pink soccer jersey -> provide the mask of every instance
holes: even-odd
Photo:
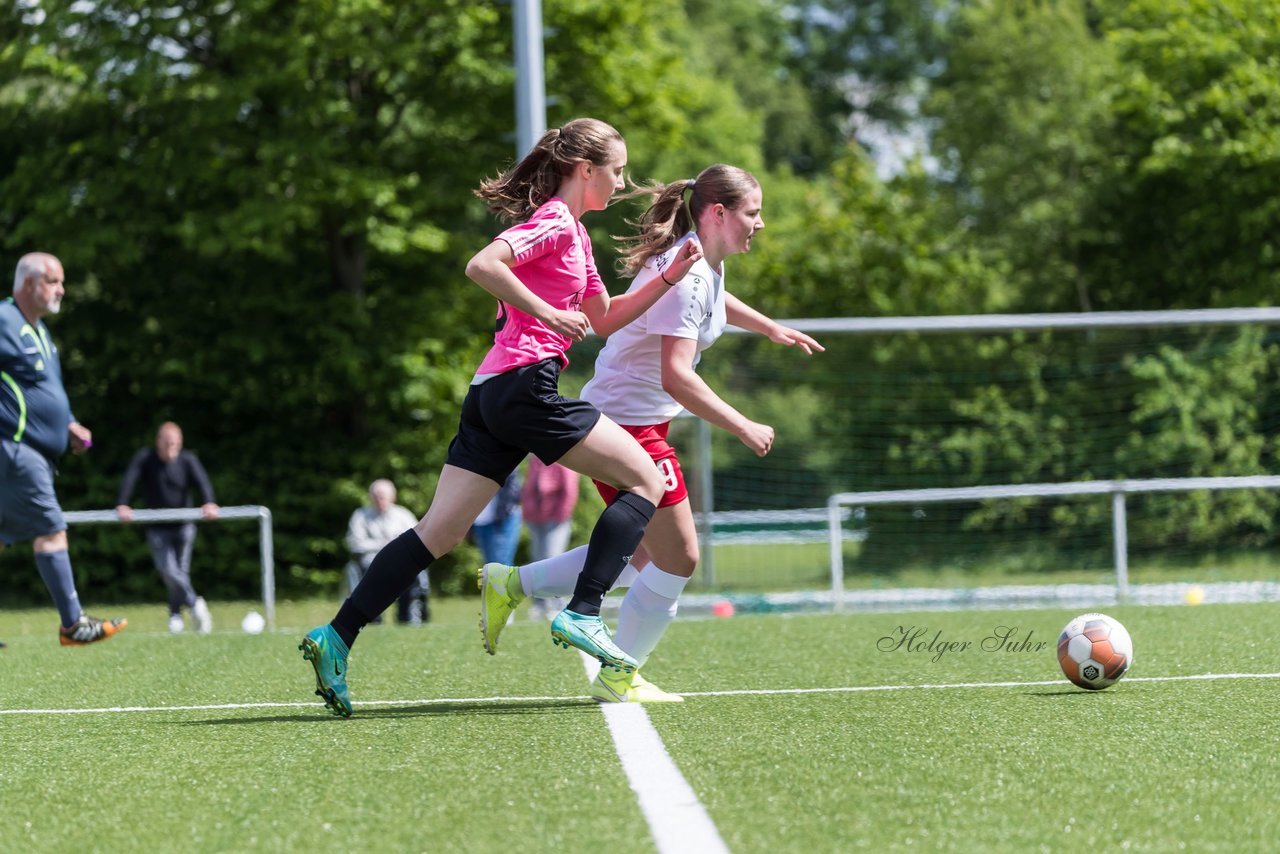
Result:
[[[584,300],[606,290],[594,264],[590,239],[584,226],[576,220],[561,199],[553,197],[538,208],[528,220],[505,230],[494,239],[506,240],[516,257],[512,270],[524,285],[552,306],[564,310],[579,310]],[[556,332],[537,319],[511,306],[499,303],[494,344],[476,371],[480,375],[493,375],[554,357],[567,366],[566,351],[572,343],[571,339]]]

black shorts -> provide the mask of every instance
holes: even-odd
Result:
[[[560,395],[557,384],[562,364],[554,358],[504,372],[470,388],[463,402],[458,431],[449,448],[446,463],[487,477],[501,484],[530,452],[548,465],[555,462],[584,438],[598,422],[601,413],[589,403]]]

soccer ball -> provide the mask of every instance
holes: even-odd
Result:
[[[1058,661],[1065,676],[1077,686],[1090,690],[1101,690],[1117,682],[1130,668],[1134,655],[1132,639],[1124,626],[1111,617],[1098,613],[1086,613],[1070,621],[1061,632],[1057,646]]]

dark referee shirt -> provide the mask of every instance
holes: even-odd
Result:
[[[69,440],[68,428],[73,418],[63,383],[58,352],[43,320],[28,321],[11,297],[0,302],[0,438],[27,445],[51,459],[58,459],[65,451]]]

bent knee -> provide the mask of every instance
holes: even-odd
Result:
[[[433,522],[429,517],[419,522],[414,529],[418,536],[432,556],[438,558],[443,556],[451,551],[463,541],[470,527],[465,528]]]
[[[680,556],[670,561],[671,566],[662,566],[662,570],[670,574],[688,578],[692,576],[696,568],[698,560],[698,556],[696,551],[692,554],[688,554]]]
[[[666,485],[664,480],[656,467],[652,466],[636,473],[631,479],[634,483],[629,486],[623,486],[620,490],[634,493],[657,505],[663,496]]]

